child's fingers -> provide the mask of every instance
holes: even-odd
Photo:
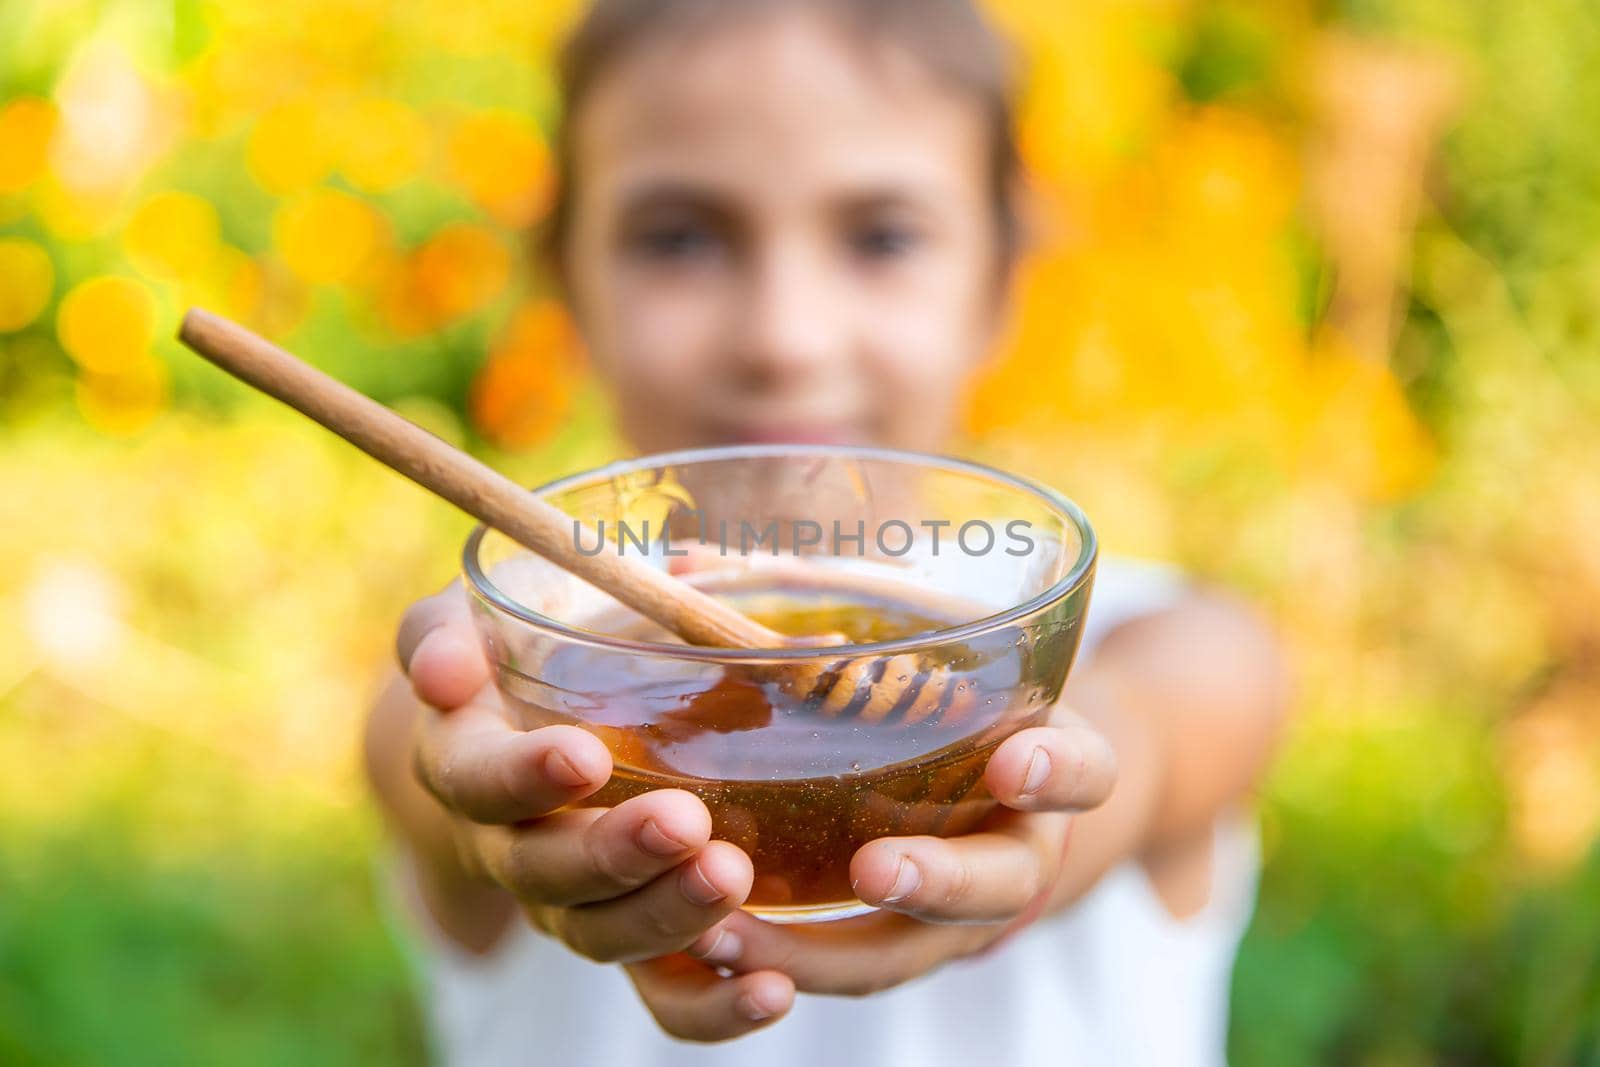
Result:
[[[1079,811],[1096,807],[1107,799],[1118,775],[1115,754],[1103,736],[1083,721],[1068,715],[1057,725],[1037,727],[1017,732],[998,747],[987,764],[984,781],[994,796],[1007,807],[1025,811]]]
[[[766,922],[738,911],[691,943],[687,954],[743,975],[774,970],[789,976],[800,991],[830,995],[863,996],[891,988],[925,973],[942,962],[976,952],[991,936],[989,926],[933,924],[883,910],[865,916],[825,923],[785,925]]]
[[[502,831],[498,846],[489,850],[484,862],[497,881],[524,900],[561,907],[612,899],[627,894],[682,863],[709,842],[713,826],[710,815],[701,799],[684,790],[664,788],[633,797],[611,809],[589,808],[555,812],[524,827]]]
[[[542,815],[598,789],[609,779],[612,768],[610,753],[599,739],[577,726],[557,725],[526,732],[514,728],[493,708],[474,702],[445,714],[426,712],[419,717],[415,762],[419,779],[446,806],[473,821],[496,824],[512,823]]]
[[[457,583],[440,593],[418,602],[404,614],[397,636],[396,651],[402,668],[408,676],[419,699],[440,710],[452,710],[470,701],[491,683],[491,669],[471,619],[465,593]]]
[[[552,911],[553,933],[579,954],[600,962],[630,962],[680,951],[745,901],[754,879],[750,858],[729,842],[713,841],[689,860],[637,890],[613,900]]]
[[[1026,818],[1050,822],[1048,830],[1037,826],[975,833],[948,839],[926,836],[887,838],[871,841],[856,851],[851,861],[852,886],[862,901],[929,922],[966,923],[1007,921],[1023,911],[1052,876],[1059,859],[1067,815],[1033,815]]]
[[[625,969],[648,1009],[665,1032],[682,1040],[710,1042],[732,1039],[774,1022],[789,1011],[795,998],[795,983],[784,974],[770,970],[722,978],[714,970],[679,953],[625,965]]]

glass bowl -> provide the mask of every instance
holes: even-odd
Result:
[[[713,818],[714,835],[742,847],[753,860],[756,879],[745,909],[771,921],[816,921],[869,911],[850,891],[848,867],[855,849],[878,836],[969,833],[996,804],[981,781],[989,755],[1010,733],[1046,721],[1077,651],[1094,577],[1097,547],[1090,525],[1074,503],[1042,485],[967,461],[884,449],[809,445],[718,447],[645,457],[562,478],[533,491],[572,517],[580,551],[625,553],[681,576],[785,633],[830,635],[817,647],[756,650],[691,647],[593,587],[481,525],[466,541],[464,569],[478,627],[508,705],[526,729],[567,722],[595,732],[614,754],[614,773],[607,785],[577,804],[610,806],[653,788],[683,788],[703,798]],[[799,691],[786,677],[861,678],[855,689]]]

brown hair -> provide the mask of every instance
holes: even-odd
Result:
[[[1014,132],[1012,66],[1007,48],[970,0],[595,0],[566,42],[557,65],[563,116],[555,138],[556,195],[538,240],[542,254],[558,279],[571,223],[575,118],[594,85],[628,50],[661,33],[690,31],[723,17],[743,17],[784,8],[810,8],[833,16],[865,39],[900,44],[944,82],[979,99],[989,128],[988,174],[1001,273],[1008,276],[1021,242],[1016,190],[1020,167]]]

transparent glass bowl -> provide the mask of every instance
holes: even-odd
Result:
[[[463,565],[478,627],[509,705],[526,728],[572,722],[604,739],[614,757],[614,777],[581,805],[611,805],[653,788],[682,788],[701,796],[712,814],[715,836],[736,843],[752,857],[756,878],[746,909],[773,921],[815,921],[870,911],[850,891],[848,866],[856,847],[879,836],[969,833],[996,804],[981,782],[986,759],[1007,735],[1043,721],[1059,696],[1078,646],[1095,572],[1096,540],[1080,509],[1051,489],[980,465],[934,456],[870,448],[766,445],[707,449],[645,457],[560,479],[534,491],[584,525],[573,532],[583,551],[623,552],[673,572],[768,622],[777,608],[807,603],[803,632],[856,634],[821,647],[756,650],[690,647],[584,582],[482,526],[468,537]],[[789,679],[864,679],[828,703],[825,686],[801,692]]]

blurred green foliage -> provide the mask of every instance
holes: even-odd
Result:
[[[11,840],[3,856],[5,905],[0,920],[0,1060],[17,1065],[196,1063],[422,1063],[423,1039],[409,990],[397,978],[403,965],[385,928],[375,923],[370,896],[370,839],[312,837],[270,854],[220,864],[215,856],[161,864],[129,845],[127,828],[107,818],[90,827],[68,827],[58,840]]]
[[[1445,143],[1410,259],[1414,287],[1394,361],[1441,447],[1441,468],[1422,494],[1368,516],[1368,641],[1341,654],[1398,657],[1384,668],[1350,662],[1327,668],[1361,682],[1336,688],[1367,707],[1326,706],[1276,770],[1267,811],[1276,852],[1265,876],[1257,922],[1239,963],[1235,991],[1235,1045],[1239,1063],[1600,1064],[1600,932],[1593,909],[1600,859],[1592,844],[1600,691],[1596,685],[1595,520],[1600,518],[1597,418],[1600,414],[1599,143],[1585,132],[1600,114],[1600,16],[1591,5],[1558,1],[1506,5],[1384,0],[1342,5],[1338,17],[1366,29],[1447,48],[1463,59],[1471,89]],[[1413,708],[1384,706],[1399,692]],[[1563,838],[1573,818],[1588,829]],[[1308,702],[1328,705],[1332,686]]]

